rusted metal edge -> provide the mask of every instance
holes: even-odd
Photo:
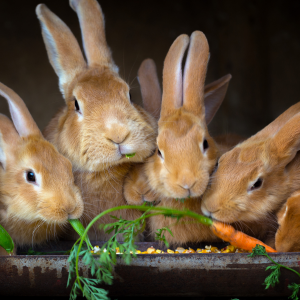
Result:
[[[172,254],[138,255],[128,267],[119,256],[114,272],[115,278],[113,285],[103,287],[109,290],[112,297],[123,296],[195,296],[260,296],[269,297],[290,295],[290,290],[286,287],[290,283],[295,282],[299,283],[299,278],[292,272],[283,269],[280,284],[274,289],[266,290],[262,283],[268,274],[265,270],[266,266],[270,265],[270,261],[265,257],[259,256],[252,258],[247,254],[236,253],[234,254]],[[68,255],[51,255],[33,256],[19,255],[17,256],[0,256],[0,295],[21,296],[69,296],[70,288],[66,288],[68,273]],[[275,253],[270,256],[277,262],[292,268],[299,270],[300,253]],[[80,259],[79,266],[80,272],[84,277],[89,277],[89,272]],[[145,247],[150,245],[145,243]]]

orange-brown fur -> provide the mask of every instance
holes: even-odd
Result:
[[[290,194],[299,188],[300,184],[299,168],[300,160],[297,152],[299,149],[299,137],[300,103],[297,103],[285,112],[274,121],[258,133],[220,157],[217,170],[213,174],[210,187],[206,192],[202,204],[202,209],[205,214],[218,220],[231,223],[235,222],[246,223],[254,235],[258,235],[262,236],[270,233],[274,234],[277,228],[275,214]],[[262,180],[262,184],[258,189],[253,186],[260,177]],[[261,231],[261,224],[264,224],[264,229]]]
[[[0,114],[0,194],[0,223],[10,234],[16,246],[31,245],[39,244],[48,240],[53,239],[62,234],[63,228],[68,224],[68,220],[81,217],[83,210],[83,203],[79,189],[74,183],[74,179],[71,162],[58,152],[54,146],[44,139],[23,102],[13,91],[0,84],[0,94],[8,99],[15,126],[6,116]],[[25,175],[28,170],[34,171],[37,180],[36,183],[28,182]]]
[[[178,76],[178,67],[188,43],[188,37],[184,35],[178,37],[171,47],[165,60],[163,79],[163,95],[161,113],[158,125],[159,133],[157,139],[157,149],[153,156],[149,157],[144,165],[135,167],[130,173],[124,184],[124,194],[128,202],[138,204],[148,201],[155,201],[159,202],[158,206],[180,209],[188,209],[201,214],[201,197],[209,182],[210,175],[213,170],[218,157],[231,147],[236,137],[232,136],[229,144],[226,148],[224,142],[229,142],[229,138],[220,137],[220,146],[215,142],[208,132],[207,125],[211,120],[224,97],[230,77],[225,77],[204,89],[204,81],[208,59],[208,46],[205,36],[198,31],[192,34],[187,66],[185,71],[183,88],[184,92],[182,105],[182,95],[180,90],[181,80]],[[155,216],[149,219],[151,234],[154,235],[155,231],[163,227],[170,226],[175,237],[166,232],[167,241],[173,244],[183,244],[188,242],[211,241],[219,240],[208,228],[188,218],[181,219],[177,225],[175,219]],[[207,111],[204,104],[211,105],[205,95],[211,95],[217,88],[221,88],[221,95],[217,102],[216,108]],[[139,71],[140,75],[146,78],[156,76],[155,69],[145,65],[154,64],[151,60],[146,60],[141,66]],[[148,90],[158,90],[157,86],[151,85],[155,80],[145,80],[141,81],[143,97],[148,97],[148,93],[143,92],[147,87],[148,81]],[[205,151],[203,147],[203,142],[206,138],[209,146]],[[184,197],[184,203],[179,202]],[[162,158],[158,151],[162,152]]]
[[[129,97],[129,85],[119,77],[118,69],[113,62],[110,51],[106,43],[103,19],[101,9],[96,0],[73,0],[69,3],[77,13],[82,31],[85,52],[87,57],[87,64],[84,60],[78,44],[68,27],[43,5],[37,6],[37,14],[42,24],[43,34],[50,60],[60,80],[60,86],[67,104],[51,121],[44,133],[47,139],[57,146],[58,150],[72,161],[75,181],[81,189],[85,205],[85,213],[82,220],[85,224],[105,209],[126,204],[122,191],[123,180],[133,163],[141,162],[151,154],[155,147],[155,137],[157,133],[157,125],[154,118],[137,106],[131,103]],[[140,216],[141,212],[134,210],[123,211],[114,213],[126,219],[133,219]],[[97,231],[98,223],[90,233],[90,237],[94,239],[104,239],[108,237],[101,232]],[[108,216],[99,221],[99,223],[107,223],[111,220]],[[135,152],[135,156],[129,159],[124,156]],[[75,101],[79,102],[80,112],[75,105]]]
[[[281,209],[277,214],[278,221],[279,227],[276,233],[275,240],[275,245],[278,252],[300,252],[300,192],[296,191],[288,198],[287,202],[283,205]]]

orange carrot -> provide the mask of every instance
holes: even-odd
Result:
[[[258,240],[241,232],[234,229],[231,225],[222,223],[221,222],[213,221],[213,223],[210,227],[213,233],[220,238],[225,241],[229,242],[234,246],[238,248],[241,248],[245,250],[252,251],[252,250],[257,244],[261,245],[265,247],[266,252],[277,252],[277,251]]]

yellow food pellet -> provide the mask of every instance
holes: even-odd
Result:
[[[185,249],[181,247],[177,247],[175,251],[179,251],[177,252],[182,253]]]
[[[231,250],[231,253],[234,253],[236,249],[237,248],[232,245],[228,245],[230,246],[227,246],[227,248],[230,252]]]
[[[156,251],[155,252],[159,254],[162,253],[162,250],[156,249]]]
[[[189,248],[189,253],[195,253],[195,250],[191,248]]]
[[[173,250],[167,249],[167,253],[175,253]]]
[[[179,254],[180,252],[179,251],[175,251],[175,254]]]
[[[220,252],[217,247],[211,247],[211,249],[210,249],[212,253],[220,253]]]
[[[206,249],[201,252],[202,253],[211,253],[211,250],[208,250]]]
[[[147,253],[150,254],[151,254],[155,253],[156,249],[152,246],[151,247],[147,249]]]
[[[142,252],[140,250],[136,250],[135,254],[136,253],[137,254],[141,254]]]
[[[220,252],[222,253],[231,253],[230,250],[224,250],[222,251]]]

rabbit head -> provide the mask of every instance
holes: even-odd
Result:
[[[204,87],[207,66],[209,58],[209,48],[205,35],[201,32],[195,31],[190,38],[186,35],[181,35],[174,41],[165,59],[163,73],[163,89],[161,109],[158,124],[157,148],[155,154],[148,159],[145,168],[151,188],[163,197],[174,198],[184,198],[201,196],[205,190],[208,183],[210,174],[214,168],[218,155],[218,147],[208,132],[207,126],[212,119],[224,98],[231,76],[227,75],[214,83]],[[154,64],[150,59],[139,69],[139,77],[143,98],[147,98],[152,93],[152,97],[157,98],[160,94],[159,86],[156,80],[150,80],[146,77],[156,77],[155,67],[145,69],[145,65]],[[190,42],[183,75],[181,70],[182,58]],[[154,108],[147,109],[158,118],[157,108],[160,101],[156,99]]]
[[[45,132],[47,139],[54,141],[60,152],[70,159],[75,169],[83,171],[101,171],[118,164],[127,161],[126,154],[137,154],[129,160],[138,163],[151,154],[155,146],[154,138],[156,133],[156,125],[149,115],[142,111],[131,103],[128,83],[120,78],[117,67],[112,58],[111,52],[106,42],[104,27],[104,18],[101,8],[96,0],[70,0],[70,4],[77,14],[79,19],[87,63],[85,60],[76,39],[66,24],[55,15],[43,3],[37,6],[36,12],[41,24],[42,32],[50,61],[59,79],[59,86],[65,100],[66,105],[56,118],[55,125],[50,123]]]
[[[300,192],[296,190],[289,198],[277,214],[278,221],[279,227],[276,234],[275,239],[275,244],[277,252],[296,252],[300,251],[299,228],[300,230]]]
[[[75,184],[70,161],[61,155],[52,144],[45,140],[21,98],[9,88],[0,83],[0,93],[8,102],[13,123],[5,116],[0,113],[0,191],[1,195],[0,199],[1,207],[0,222],[9,232],[16,243],[21,244],[44,241],[51,236],[49,225],[65,225],[68,219],[76,219],[82,216],[83,210],[83,203],[79,189]],[[33,238],[33,232],[37,229],[36,233]]]
[[[300,103],[296,103],[266,127],[258,133],[242,143],[238,144],[235,148],[221,156],[215,171],[212,176],[211,183],[209,187],[204,195],[201,208],[204,214],[220,221],[232,223],[237,221],[254,222],[266,220],[278,210],[282,204],[292,192],[299,188],[300,180],[300,176],[297,176],[300,161],[297,153],[300,149]]]

